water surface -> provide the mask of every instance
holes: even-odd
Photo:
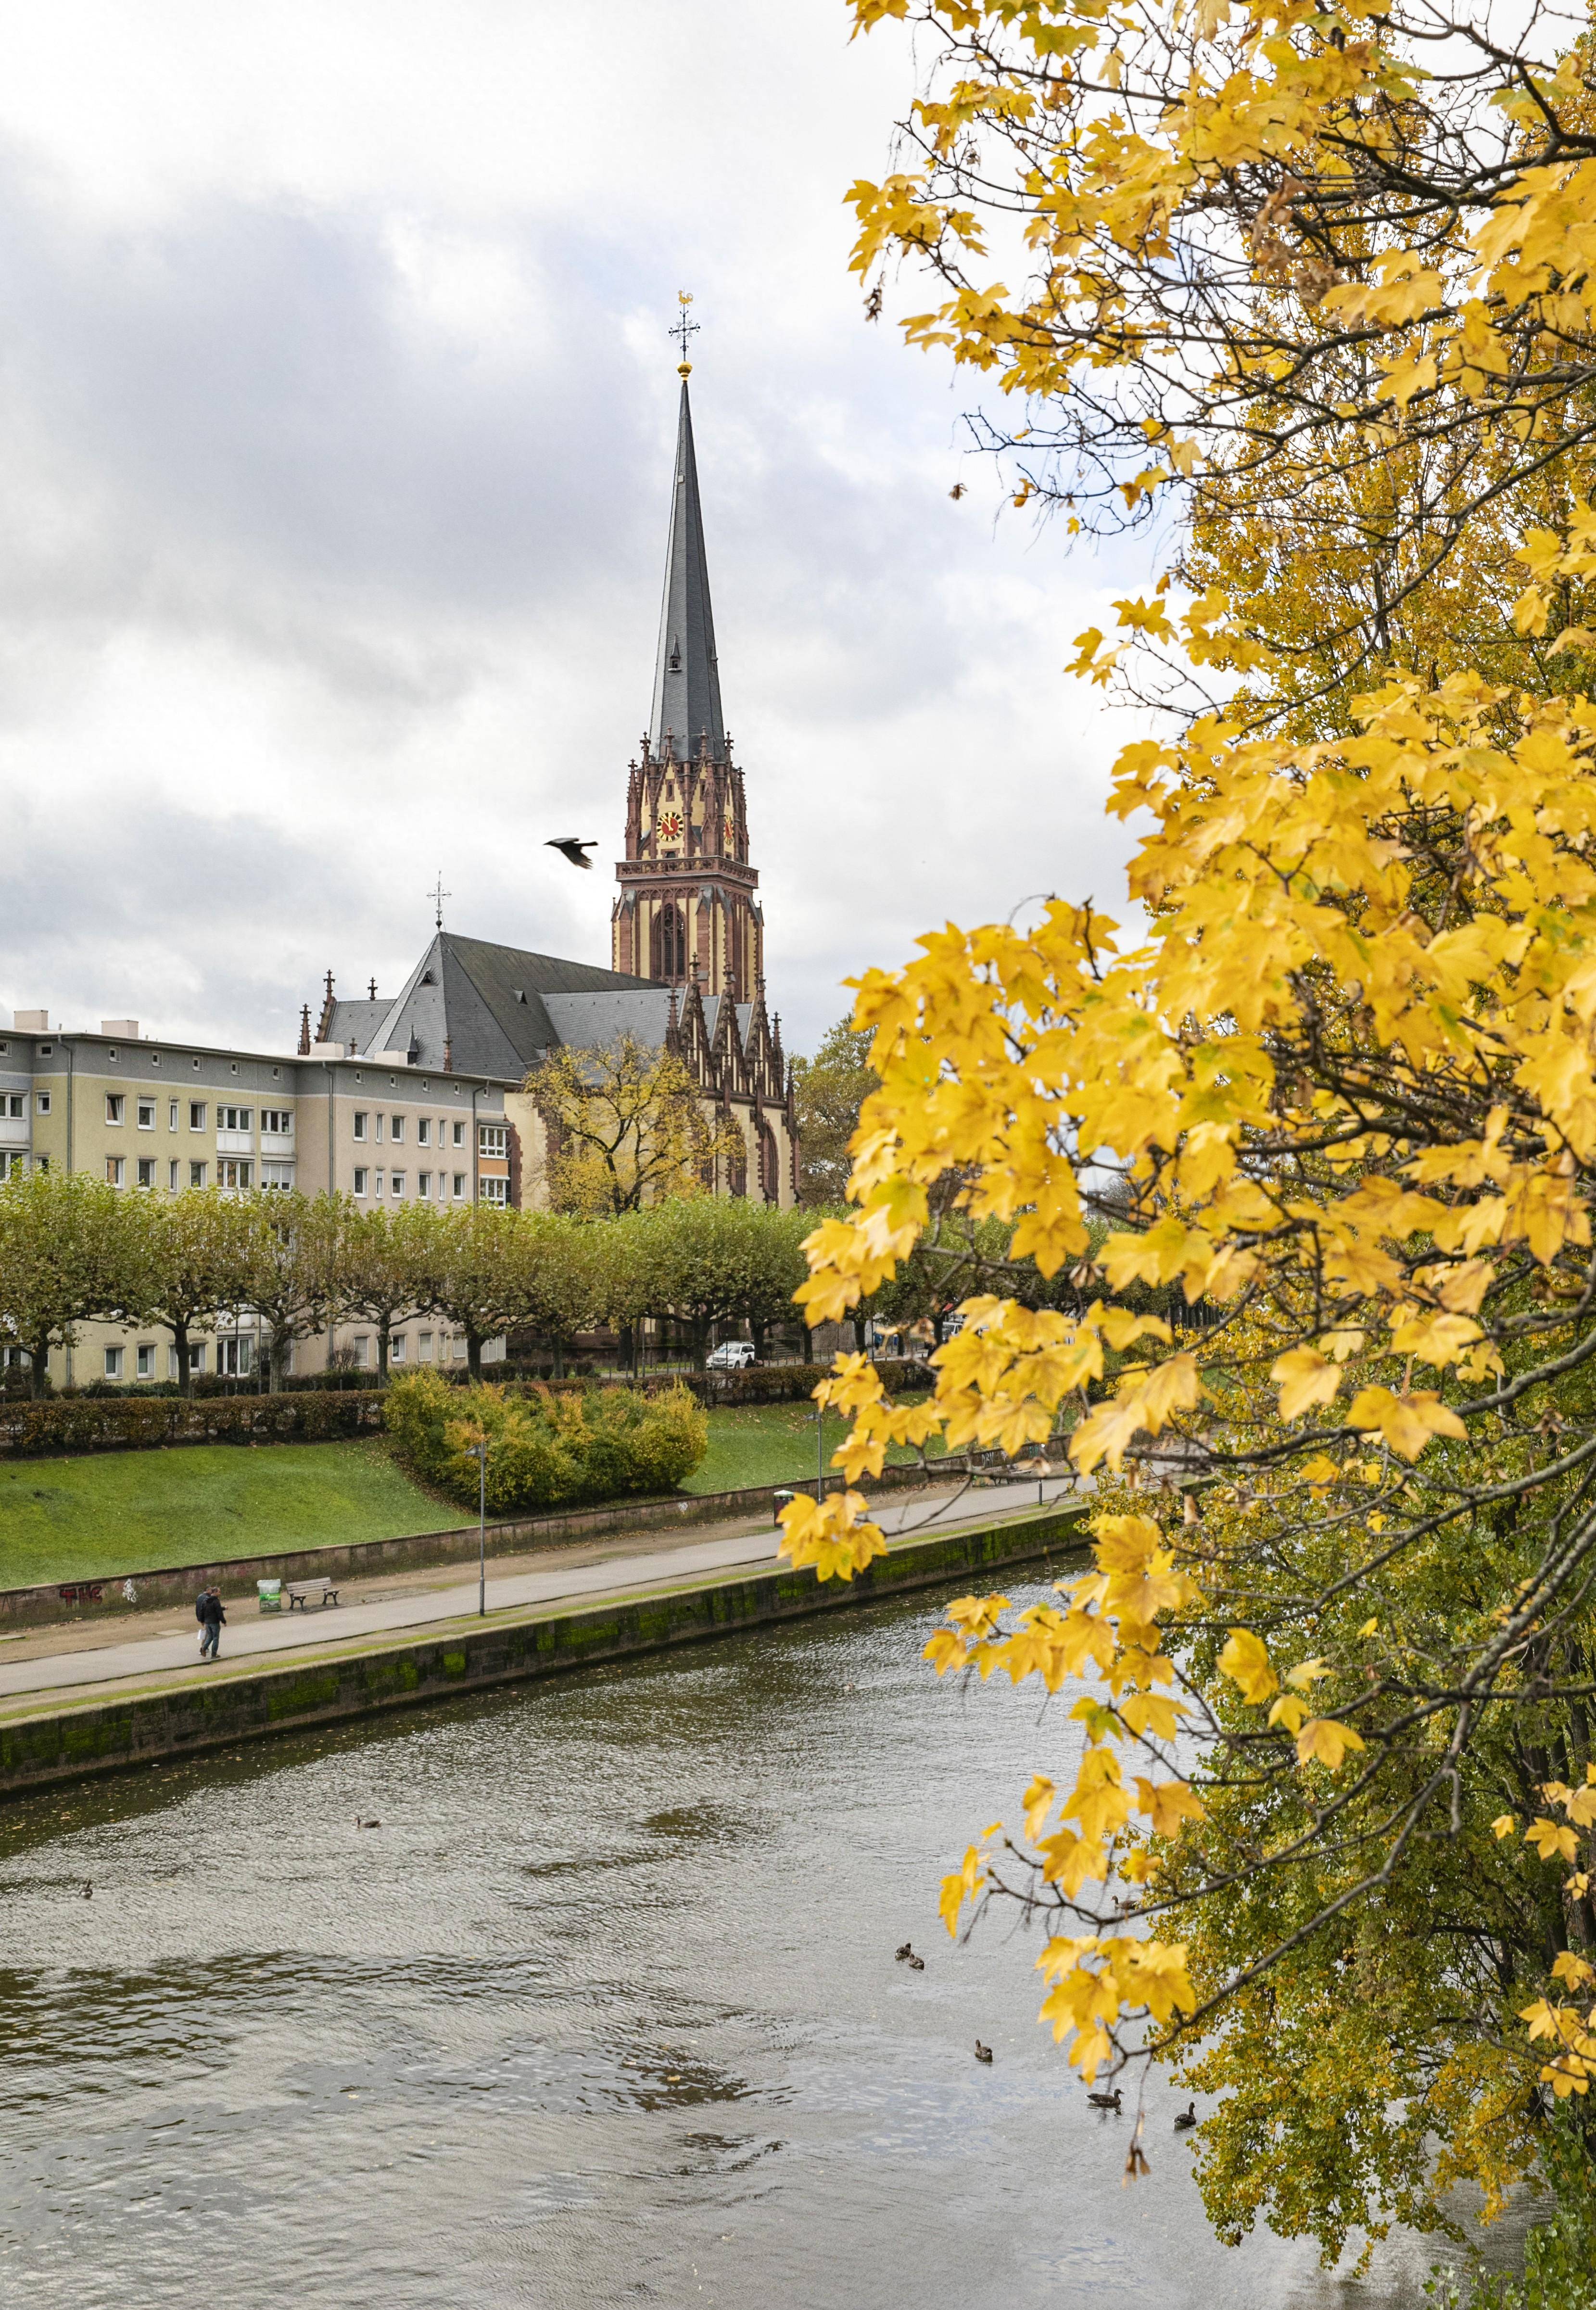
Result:
[[[1036,1941],[993,1927],[956,1950],[934,1922],[937,1875],[1042,1762],[1057,1773],[1065,1727],[1024,1696],[989,1690],[966,1702],[917,1663],[935,1607],[914,1600],[36,1799],[0,1814],[0,2248],[11,2297],[39,2310],[143,2310],[209,2297],[226,2310],[484,2310],[716,2303],[832,2310],[1093,2305],[1093,2310],[1416,2310],[1436,2245],[1395,2240],[1358,2283],[1320,2273],[1313,2246],[1259,2236],[1229,2253],[1208,2235],[1167,2088],[1149,2090],[1151,2180],[1121,2189],[1125,2125],[1097,2117],[1037,2019]],[[927,1956],[923,1975],[892,1961],[908,1936]]]

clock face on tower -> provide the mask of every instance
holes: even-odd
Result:
[[[682,830],[682,819],[680,811],[667,810],[661,812],[656,822],[656,836],[660,840],[667,842],[680,840]]]
[[[735,821],[733,813],[726,812],[724,822],[724,837],[725,847],[731,849],[735,848]]]

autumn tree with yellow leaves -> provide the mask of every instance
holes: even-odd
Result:
[[[1337,2251],[1354,2225],[1442,2224],[1448,2184],[1592,2175],[1596,2021],[1596,711],[1584,694],[1586,593],[1596,574],[1596,116],[1583,20],[1333,0],[853,0],[856,24],[914,18],[927,65],[892,176],[853,188],[872,311],[905,267],[938,285],[906,333],[997,384],[1021,421],[986,436],[1072,530],[1179,512],[1179,552],[1158,585],[1077,645],[1074,671],[1179,705],[1168,731],[1123,751],[1108,808],[1136,826],[1131,932],[1087,904],[1053,900],[1038,930],[946,928],[902,969],[856,983],[879,1083],[854,1139],[851,1212],[811,1237],[808,1320],[839,1319],[910,1258],[953,1181],[964,1211],[1009,1229],[1011,1259],[1089,1278],[1078,1307],[1035,1307],[997,1287],[969,1302],[926,1406],[894,1409],[862,1360],[844,1359],[826,1392],[854,1420],[837,1463],[854,1478],[926,1435],[1012,1451],[1073,1415],[1071,1458],[1098,1486],[1091,1571],[1039,1607],[964,1598],[929,1649],[941,1673],[1035,1680],[1061,1699],[1017,1814],[975,1842],[943,1889],[950,1930],[1008,1896],[1045,1920],[1044,2015],[1086,2080],[1150,2054],[1220,2099],[1201,2131],[1199,2178],[1223,2235],[1263,2219]],[[855,1492],[787,1511],[793,1557],[847,1578],[884,1544]],[[1179,1336],[1149,1305],[1175,1290],[1213,1320]]]

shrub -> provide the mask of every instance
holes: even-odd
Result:
[[[677,1388],[648,1397],[621,1386],[559,1394],[540,1387],[515,1391],[490,1384],[462,1390],[432,1373],[418,1373],[392,1381],[385,1400],[386,1425],[401,1454],[416,1473],[469,1507],[479,1498],[479,1468],[467,1448],[480,1432],[487,1437],[486,1505],[496,1515],[672,1490],[698,1464],[707,1446],[706,1416],[688,1390]]]

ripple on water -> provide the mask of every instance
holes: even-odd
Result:
[[[1151,2181],[1122,2192],[1120,2126],[1091,2113],[1036,2019],[1035,1941],[997,1931],[956,1950],[935,1925],[936,1877],[992,1808],[1078,1734],[1019,1696],[938,1688],[917,1661],[932,1608],[906,1602],[31,1800],[0,1819],[0,2013],[7,2052],[0,2107],[0,2254],[29,2310],[161,2310],[205,2294],[233,2310],[469,2310],[715,2303],[841,2310],[1092,2303],[1094,2310],[1416,2310],[1436,2248],[1399,2237],[1357,2284],[1318,2274],[1311,2249],[1262,2236],[1228,2254],[1207,2233],[1167,2091],[1150,2089]],[[894,1965],[892,1950],[910,1934],[927,1956],[923,1976]]]

